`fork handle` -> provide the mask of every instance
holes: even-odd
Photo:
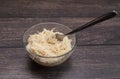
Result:
[[[66,34],[64,35],[67,35],[72,34],[85,29],[98,23],[102,22],[111,18],[117,15],[117,11],[113,10],[114,11],[101,15],[103,16],[100,16],[89,22],[81,26],[70,32]]]

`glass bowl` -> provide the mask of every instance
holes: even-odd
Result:
[[[58,65],[62,63],[68,59],[70,57],[74,50],[76,46],[76,36],[77,35],[74,34],[67,36],[70,37],[68,38],[72,40],[71,45],[72,45],[72,49],[68,52],[64,54],[59,56],[55,56],[49,57],[41,56],[35,53],[27,51],[27,53],[29,56],[31,58],[36,62],[41,65],[50,67]],[[34,25],[25,32],[23,38],[23,42],[26,50],[27,43],[28,45],[28,40],[29,36],[34,34],[38,32],[39,30],[39,32],[43,31],[44,27],[45,28],[49,30],[53,29],[54,28],[56,29],[54,31],[58,32],[67,33],[71,31],[72,30],[68,27],[62,24],[57,23],[53,22],[44,22],[46,23],[41,23]]]

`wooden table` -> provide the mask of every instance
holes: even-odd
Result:
[[[0,0],[0,79],[120,79],[120,15],[117,16],[117,17],[99,24],[78,33],[77,36],[78,41],[76,50],[74,52],[70,59],[68,60],[64,63],[59,66],[51,68],[42,67],[34,62],[26,55],[26,51],[23,47],[22,38],[25,31],[30,27],[35,24],[43,22],[57,22],[65,25],[68,26],[73,29],[85,23],[102,14],[114,10],[112,9],[120,10],[120,0]]]

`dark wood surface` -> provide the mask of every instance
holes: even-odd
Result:
[[[31,60],[26,54],[25,50],[22,48],[1,48],[0,51],[2,51],[0,54],[0,79],[97,79],[95,78],[102,79],[119,79],[120,77],[120,46],[78,46],[73,54],[69,60],[59,66],[51,68],[48,68],[40,66]],[[114,50],[114,54],[113,52]]]
[[[120,1],[118,0],[90,0],[92,1],[86,0],[1,0],[0,3],[0,7],[1,13],[0,17],[21,17],[19,18],[24,17],[36,17],[36,18],[40,17],[44,18],[43,17],[47,18],[50,17],[50,18],[57,17],[94,17],[100,15],[102,13],[107,12],[105,11],[110,11],[114,9],[120,10],[120,3],[119,5]]]
[[[120,21],[119,14],[117,17],[99,24],[85,30],[78,33],[77,34],[77,47],[72,55],[69,60],[68,60],[64,63],[56,67],[49,68],[43,67],[32,61],[26,54],[26,52],[24,48],[23,49],[22,37],[25,31],[30,27],[35,24],[42,22],[57,22],[65,25],[73,29],[89,21],[102,14],[114,10],[112,9],[120,10],[120,1],[118,0],[0,0],[0,54],[0,79],[120,79],[120,25]]]

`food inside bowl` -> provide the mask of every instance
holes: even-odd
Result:
[[[28,39],[28,43],[26,47],[29,52],[35,53],[41,56],[50,57],[63,55],[64,54],[71,50],[71,41],[66,35],[63,39],[63,41],[61,41],[57,40],[56,36],[54,35],[59,34],[63,34],[59,32],[54,32],[54,29],[50,30],[45,29],[41,32],[39,32],[35,34],[31,35],[30,36]]]
[[[31,55],[33,59],[34,57],[34,60],[42,65],[47,66],[53,66],[58,64],[67,59],[68,56],[62,56],[60,55],[63,55],[69,52],[72,48],[71,44],[72,40],[67,37],[69,36],[65,36],[62,41],[59,41],[56,37],[55,35],[58,34],[63,34],[60,32],[54,32],[54,29],[50,30],[45,29],[44,28],[42,32],[39,32],[29,36],[28,41],[28,43],[26,47],[27,51],[30,53],[30,57]],[[62,57],[56,57],[59,56],[60,56]]]

